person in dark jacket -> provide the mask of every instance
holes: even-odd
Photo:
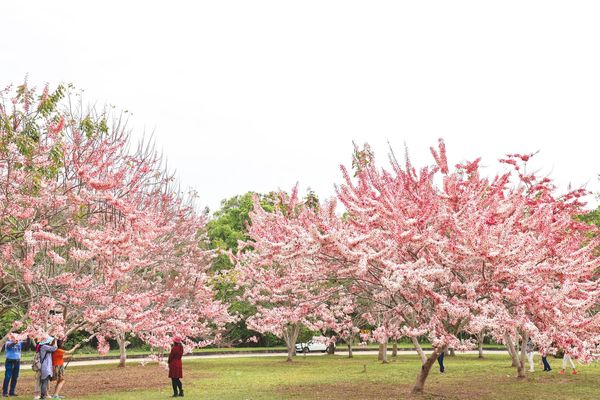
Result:
[[[181,379],[183,376],[182,369],[182,365],[183,347],[181,342],[181,338],[175,337],[173,340],[173,344],[170,352],[168,360],[169,372],[169,378],[171,378],[172,382],[173,391],[174,393],[172,397],[184,397],[184,392],[183,392]]]

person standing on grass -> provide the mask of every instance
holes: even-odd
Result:
[[[5,374],[3,384],[3,392],[2,390],[3,397],[16,396],[15,391],[19,374],[20,368],[21,352],[25,342],[16,340],[15,334],[11,334],[5,345],[6,358],[5,365]]]
[[[182,369],[182,365],[183,347],[181,342],[181,338],[177,337],[173,337],[173,344],[169,356],[168,360],[169,372],[169,378],[171,378],[172,382],[173,391],[174,393],[172,397],[184,397],[184,392],[183,392],[181,379],[183,376]]]
[[[53,337],[49,337],[39,344],[37,348],[39,355],[41,365],[40,372],[40,399],[46,399],[48,394],[48,388],[50,379],[53,375],[52,355],[57,349],[56,345],[56,341]]]
[[[56,385],[55,389],[54,394],[51,398],[57,399],[61,398],[60,393],[65,382],[64,373],[65,369],[64,360],[65,355],[69,357],[81,346],[81,343],[75,346],[71,350],[65,351],[64,348],[64,340],[57,340],[57,349],[52,355],[53,375],[53,379],[56,380]]]
[[[571,374],[572,373],[573,375],[577,374],[577,371],[573,361],[570,355],[566,352],[563,354],[562,367],[559,373],[564,375],[567,364],[568,363],[570,363],[572,370]]]
[[[542,357],[541,357],[544,368],[545,369],[543,371],[547,372],[552,370],[552,369],[548,361],[547,360],[547,355],[548,355],[547,351],[543,351],[545,352],[542,352]]]
[[[39,358],[39,350],[41,346],[40,344],[43,340],[42,338],[36,337],[33,343],[36,343],[34,347],[35,349],[34,359],[32,364],[32,368],[35,374],[34,381],[34,400],[40,399],[41,387],[41,361]]]
[[[444,347],[441,352],[437,359],[439,365],[440,371],[441,374],[445,373],[444,360],[444,356],[446,351],[446,347]]]
[[[527,358],[528,358],[529,363],[530,367],[529,372],[534,372],[534,355],[535,347],[533,341],[529,339],[526,345]]]

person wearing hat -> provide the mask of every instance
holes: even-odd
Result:
[[[41,389],[40,384],[41,386],[41,381],[40,377],[42,372],[38,369],[34,369],[35,376],[34,379],[34,400],[39,400],[40,398]],[[36,337],[32,343],[36,343],[34,347],[35,352],[37,357],[38,356],[40,345],[41,347],[40,343],[46,339],[40,337]],[[34,364],[35,362],[35,356],[34,358]]]
[[[173,338],[173,344],[169,356],[168,360],[169,372],[169,378],[171,378],[172,382],[173,391],[174,393],[172,397],[184,397],[184,392],[183,392],[181,379],[183,376],[182,369],[182,365],[183,347],[181,342],[181,338],[177,336]]]
[[[40,399],[46,399],[47,397],[49,383],[50,379],[53,375],[52,353],[57,350],[55,338],[50,336],[39,344],[36,349],[40,354],[39,356],[41,364],[40,373]]]

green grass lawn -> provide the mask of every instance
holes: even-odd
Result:
[[[340,356],[296,357],[293,363],[286,363],[282,357],[267,357],[224,359],[197,359],[184,361],[184,386],[186,398],[230,400],[301,399],[398,399],[411,398],[410,391],[420,367],[418,357],[404,354],[386,365],[377,362],[374,356],[358,356],[350,359]],[[446,358],[447,374],[441,375],[434,367],[426,385],[426,392],[422,399],[553,399],[557,400],[600,399],[600,365],[581,366],[577,375],[559,375],[560,359],[550,359],[554,371],[546,373],[539,370],[522,380],[515,379],[515,369],[511,368],[508,356],[490,355],[481,360],[473,355],[459,355]],[[120,370],[113,366],[81,367],[68,371],[65,395],[70,399],[103,400],[164,399],[171,395],[170,384],[165,371],[155,365],[131,366]],[[131,386],[122,386],[116,391],[104,386],[117,379],[128,381]],[[69,385],[77,393],[96,393],[88,396],[69,396]]]

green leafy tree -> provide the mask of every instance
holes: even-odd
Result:
[[[249,192],[245,194],[232,197],[221,202],[221,208],[213,213],[213,218],[207,225],[207,231],[210,247],[225,252],[230,251],[236,254],[238,247],[238,241],[243,240],[247,240],[247,225],[249,222],[249,214],[253,206],[253,196],[258,196],[262,207],[267,211],[273,211],[276,193],[272,192],[265,195]],[[214,272],[232,269],[233,265],[227,254],[223,253],[218,256],[213,264]]]
[[[238,241],[248,241],[247,228],[250,221],[249,214],[253,207],[253,197],[257,195],[262,208],[267,211],[273,211],[279,195],[276,191],[265,194],[249,192],[242,195],[238,195],[222,201],[219,209],[213,213],[213,217],[206,226],[210,249],[222,251],[214,260],[212,268],[215,273],[214,284],[217,289],[219,299],[230,304],[230,311],[241,316],[241,320],[228,326],[228,335],[225,341],[232,344],[247,343],[250,337],[255,336],[259,338],[258,345],[266,346],[279,345],[283,343],[279,338],[270,334],[260,334],[248,329],[244,321],[246,317],[253,315],[257,310],[247,302],[238,299],[240,292],[237,288],[235,275],[232,270],[234,266],[227,253],[237,254],[238,248]],[[315,192],[309,189],[304,201],[311,207],[319,208],[319,199]],[[311,338],[315,333],[303,327],[301,338],[305,341]]]
[[[592,211],[588,213],[581,216],[581,219],[586,222],[592,224],[594,224],[600,227],[600,205],[599,207]]]
[[[214,284],[217,290],[219,299],[230,304],[230,311],[241,316],[242,320],[229,325],[227,341],[233,344],[246,343],[251,336],[260,336],[259,344],[267,346],[280,343],[279,339],[273,336],[261,336],[247,328],[244,319],[257,311],[247,302],[238,300],[239,291],[236,287],[236,278],[232,271],[233,265],[227,253],[237,253],[239,240],[247,240],[247,225],[250,221],[249,214],[253,207],[253,196],[258,196],[261,206],[267,211],[273,211],[277,193],[261,194],[249,192],[221,201],[221,208],[214,212],[212,220],[207,224],[207,232],[210,247],[221,252],[214,260],[212,268],[215,273]]]

